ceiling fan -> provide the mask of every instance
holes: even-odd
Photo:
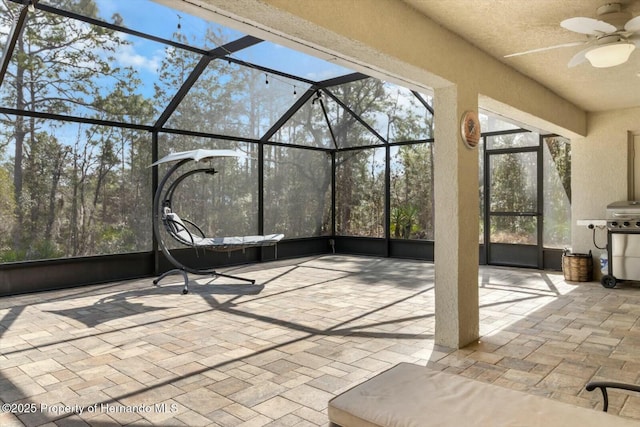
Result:
[[[584,49],[575,54],[568,63],[568,67],[574,67],[588,60],[593,67],[602,68],[612,67],[626,62],[636,46],[640,46],[640,16],[632,18],[630,13],[622,11],[621,3],[610,3],[597,8],[597,19],[586,17],[576,17],[563,20],[560,25],[567,30],[586,35],[588,40],[565,43],[506,55],[505,58],[540,52],[554,49],[584,45]]]

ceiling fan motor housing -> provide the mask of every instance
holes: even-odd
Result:
[[[617,34],[605,34],[601,36],[598,36],[595,42],[593,43],[596,45],[601,45],[615,43],[619,42],[624,41],[624,38]]]

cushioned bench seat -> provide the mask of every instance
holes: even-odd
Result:
[[[363,426],[367,427],[438,426],[465,427],[495,427],[536,426],[589,427],[639,426],[640,422],[613,415],[594,409],[580,407],[543,397],[509,389],[460,376],[432,370],[426,367],[407,363],[401,363],[330,400],[328,408],[329,421],[343,427]]]

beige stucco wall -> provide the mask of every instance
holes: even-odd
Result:
[[[460,118],[466,110],[476,111],[478,94],[471,90],[462,90],[457,86],[435,89],[434,104],[436,108],[434,119],[435,137],[435,167],[434,171],[435,209],[435,343],[446,347],[459,348],[477,339],[479,335],[478,242],[479,227],[477,218],[479,210],[478,189],[478,151],[470,149],[461,141],[459,129]]]
[[[588,113],[588,136],[584,138],[576,138],[572,140],[572,249],[576,252],[587,252],[591,249],[597,257],[601,252],[595,248],[592,242],[592,231],[585,227],[576,225],[576,221],[582,219],[606,219],[606,206],[612,202],[627,199],[627,150],[628,132],[640,135],[640,108],[629,109],[594,113]],[[606,244],[606,231],[598,231],[596,235],[599,246]]]

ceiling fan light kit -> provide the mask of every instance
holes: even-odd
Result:
[[[590,62],[593,67],[600,68],[606,68],[620,65],[626,62],[635,48],[635,44],[625,41],[609,44],[605,44],[594,48],[585,53],[586,59]]]
[[[640,45],[640,15],[632,18],[629,12],[622,11],[622,3],[608,3],[597,9],[597,19],[586,17],[576,17],[565,19],[560,23],[561,27],[570,31],[587,36],[587,40],[572,42],[525,51],[507,55],[504,57],[510,57],[581,45],[585,47],[573,56],[568,64],[569,68],[576,66],[587,61],[595,68],[607,68],[623,64],[628,60],[635,47]]]

